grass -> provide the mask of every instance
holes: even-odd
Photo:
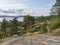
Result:
[[[7,38],[3,39],[0,39],[0,44],[8,40]]]

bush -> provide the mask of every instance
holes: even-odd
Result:
[[[34,27],[30,29],[29,32],[33,33],[34,32],[38,32],[39,31],[39,27]]]
[[[11,28],[7,28],[6,31],[6,33],[7,37],[11,36]]]
[[[3,37],[3,33],[4,34],[1,30],[0,33],[0,39],[4,38]]]
[[[60,28],[60,18],[55,18],[52,20],[51,21],[49,25],[50,30],[57,29],[55,28]]]
[[[41,26],[39,31],[41,32],[39,33],[46,33],[47,32],[46,25],[44,24],[42,25]]]

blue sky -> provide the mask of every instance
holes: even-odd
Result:
[[[0,9],[7,10],[5,11],[9,10],[10,11],[9,9],[20,9],[18,10],[23,9],[27,14],[27,11],[30,15],[30,13],[34,13],[35,17],[37,14],[38,16],[45,15],[49,15],[50,10],[52,7],[52,6],[55,2],[55,0],[0,0]],[[3,14],[1,13],[0,11],[1,15]],[[5,14],[5,13],[4,12],[4,14]],[[12,13],[12,15],[13,15],[13,14]],[[17,15],[17,14],[16,13],[16,15]]]
[[[35,12],[36,11],[38,13],[40,13],[40,15],[49,15],[50,10],[52,7],[52,6],[55,2],[55,0],[31,0],[27,2],[26,5],[28,5],[32,10],[33,8]]]
[[[52,5],[57,1],[53,0],[0,0],[0,16],[6,16],[4,15],[9,16],[15,16],[24,15],[22,16],[29,14],[32,16],[39,16],[44,15],[45,16],[49,15],[50,10],[52,7]],[[0,21],[4,20],[2,19],[4,18],[0,18]],[[13,18],[8,18],[10,19],[6,18],[7,19],[9,20]],[[20,20],[22,19],[17,19]]]

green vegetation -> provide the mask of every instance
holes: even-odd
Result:
[[[42,26],[41,24],[40,31],[42,33],[46,33],[47,31],[46,25],[44,23]]]
[[[38,22],[36,22],[38,18],[34,18],[35,17],[29,16],[28,14],[27,16],[24,16],[24,18],[22,22],[20,22],[17,20],[17,18],[14,18],[13,20],[7,21],[7,20],[3,19],[2,23],[1,23],[1,26],[0,25],[1,29],[0,29],[0,38],[6,38],[6,37],[9,37],[14,35],[23,35],[27,33],[33,33],[33,32],[42,32],[42,33],[45,33],[46,32],[46,28],[45,25],[41,24],[40,23],[42,23],[42,22],[46,22],[46,21],[42,21],[43,20],[43,18],[45,19],[45,17],[41,17],[41,19],[40,18]],[[41,22],[40,22],[41,21]],[[39,24],[38,24],[39,23]]]
[[[58,17],[59,18],[55,18],[52,20],[51,21],[49,25],[50,29],[52,30],[53,29],[60,28],[60,18]]]
[[[15,35],[23,35],[27,33],[39,32],[40,33],[48,33],[50,30],[51,32],[55,29],[56,29],[60,28],[60,8],[57,8],[57,11],[55,8],[59,6],[60,2],[59,4],[60,1],[56,0],[55,6],[54,4],[51,10],[51,14],[48,16],[41,16],[36,18],[32,16],[26,15],[28,16],[24,16],[23,21],[20,21],[20,22],[16,19],[18,18],[14,18],[13,20],[8,21],[4,19],[3,20],[1,23],[0,28],[0,39],[3,38],[9,37]],[[58,35],[60,33],[59,31]],[[54,9],[54,13],[53,11]]]

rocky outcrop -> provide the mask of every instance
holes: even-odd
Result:
[[[45,34],[41,34],[43,35],[38,35],[28,36],[18,37],[14,39],[9,40],[5,42],[2,44],[0,45],[60,45],[60,36],[49,36]]]

